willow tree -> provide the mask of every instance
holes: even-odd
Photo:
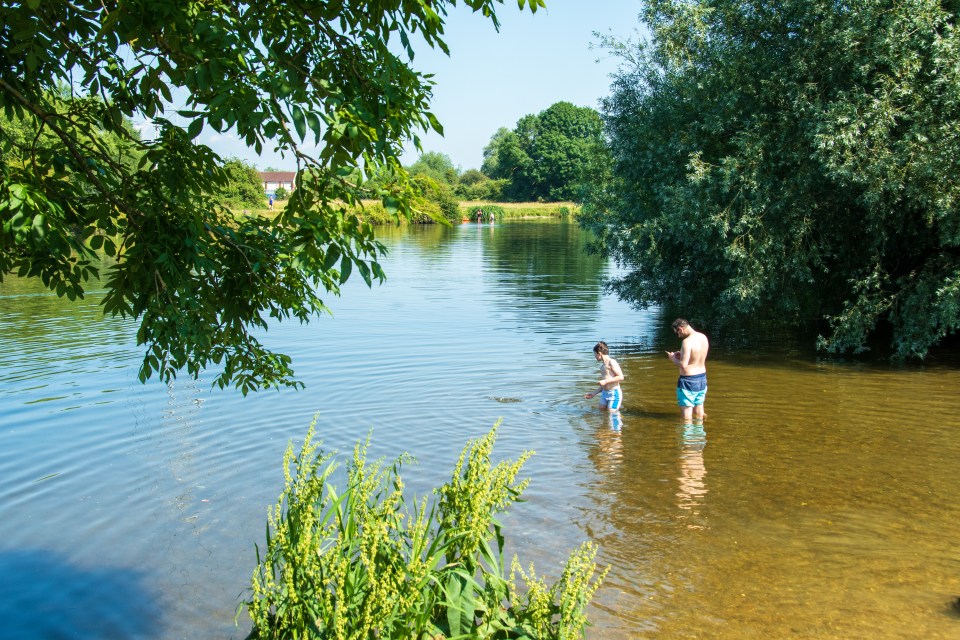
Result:
[[[641,15],[652,36],[643,43],[606,42],[623,60],[603,109],[615,161],[614,173],[594,191],[585,222],[599,234],[601,247],[630,269],[613,286],[623,297],[639,305],[670,303],[717,320],[764,314],[795,322],[820,319],[823,347],[839,351],[863,350],[875,335],[890,335],[896,355],[921,356],[960,326],[960,44],[957,32],[958,3],[940,0],[864,0],[852,3],[829,0],[650,0]]]
[[[40,277],[49,288],[72,299],[83,296],[86,281],[96,272],[94,253],[102,250],[116,261],[105,275],[104,312],[140,320],[137,341],[146,348],[140,378],[156,374],[167,380],[183,369],[195,376],[207,365],[221,368],[215,382],[250,390],[266,386],[296,385],[288,356],[270,352],[255,335],[273,318],[306,321],[325,308],[321,294],[335,294],[353,271],[369,283],[384,276],[377,261],[383,250],[369,227],[347,211],[362,197],[377,197],[395,216],[409,215],[411,190],[397,159],[405,142],[442,127],[430,110],[431,78],[413,69],[414,44],[448,50],[443,38],[446,12],[457,0],[315,0],[238,3],[221,0],[78,0],[71,2],[0,1],[0,154],[0,273]],[[221,158],[197,140],[202,131],[233,132],[253,150],[276,149],[299,169],[296,193],[276,220],[235,216],[212,198],[226,179]],[[394,184],[365,191],[363,177],[386,168],[399,178]],[[497,26],[495,10],[504,0],[462,0]],[[129,122],[145,120],[157,126],[156,138],[142,141],[130,134]],[[518,0],[519,7],[536,11],[544,0]],[[124,158],[117,158],[115,140],[123,140]],[[24,123],[33,134],[20,136]]]

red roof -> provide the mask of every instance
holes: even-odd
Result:
[[[267,182],[294,182],[297,174],[296,172],[285,171],[279,171],[277,172],[258,172],[259,175],[262,181]]]

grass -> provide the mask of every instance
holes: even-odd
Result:
[[[460,206],[461,212],[466,216],[473,208],[494,205],[502,208],[505,218],[537,218],[548,217],[552,218],[563,217],[576,213],[578,206],[572,202],[543,203],[539,202],[520,202],[461,201]]]
[[[460,210],[462,217],[469,217],[472,211],[479,207],[496,206],[502,209],[504,218],[518,219],[525,218],[561,218],[576,214],[579,210],[579,206],[572,202],[556,202],[552,203],[534,202],[504,202],[482,201],[460,201]],[[266,216],[275,215],[280,212],[286,207],[287,200],[275,200],[273,211],[268,208],[244,210],[251,214]],[[365,199],[364,203],[368,208],[367,215],[374,218],[375,223],[381,223],[385,220],[379,220],[380,216],[375,214],[379,201]]]

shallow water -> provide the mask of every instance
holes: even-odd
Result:
[[[636,311],[603,293],[602,280],[612,272],[607,262],[583,252],[583,239],[574,224],[519,222],[442,228],[381,229],[388,282],[371,290],[354,281],[331,304],[335,315],[306,325],[279,325],[266,334],[267,345],[290,355],[307,390],[241,394],[209,390],[211,378],[139,385],[133,325],[99,316],[97,292],[72,305],[16,277],[0,283],[0,486],[0,638],[242,638],[249,629],[242,615],[236,627],[233,615],[249,584],[268,511],[282,488],[281,458],[288,439],[301,440],[314,416],[326,449],[349,453],[355,441],[372,432],[372,456],[411,452],[420,461],[404,473],[409,489],[421,493],[446,480],[467,438],[483,434],[502,417],[497,455],[514,457],[527,448],[537,452],[524,468],[533,483],[507,520],[511,549],[547,576],[555,575],[567,553],[588,538],[600,544],[600,560],[613,567],[591,610],[590,638],[960,638],[960,618],[949,605],[960,592],[960,445],[957,441],[960,369],[953,363],[901,366],[827,361],[775,339],[759,350],[715,346],[708,364],[710,388],[704,426],[682,426],[673,399],[676,371],[661,353],[677,344],[659,310]],[[591,347],[604,338],[626,374],[624,415],[614,423],[582,398],[597,378]]]

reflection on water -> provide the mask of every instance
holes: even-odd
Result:
[[[73,306],[28,281],[9,278],[0,284],[0,566],[14,580],[0,598],[4,629],[31,629],[35,638],[244,638],[248,629],[232,620],[263,541],[266,512],[282,489],[281,459],[288,439],[301,440],[313,416],[325,449],[348,453],[372,429],[371,455],[394,457],[407,450],[421,462],[406,468],[404,481],[419,496],[446,480],[466,439],[480,435],[503,417],[496,454],[506,457],[536,451],[524,469],[533,483],[507,518],[508,545],[543,576],[556,576],[566,555],[586,538],[595,541],[611,571],[591,608],[589,638],[705,638],[944,639],[960,637],[960,616],[950,606],[960,587],[959,371],[950,365],[892,365],[824,361],[792,344],[783,352],[769,335],[762,350],[715,340],[710,363],[710,412],[703,424],[677,426],[676,368],[661,355],[677,343],[659,310],[636,311],[604,294],[602,283],[613,267],[582,250],[586,241],[573,224],[502,223],[377,231],[389,249],[386,284],[371,290],[350,280],[341,299],[329,301],[335,315],[310,324],[273,326],[262,339],[288,355],[307,390],[242,395],[210,390],[210,378],[139,385],[135,326],[99,315],[97,291]],[[591,346],[604,339],[623,369],[626,404],[619,415],[600,411],[582,393],[597,381]]]
[[[702,529],[706,526],[699,523],[701,512],[700,508],[704,503],[708,490],[706,486],[705,477],[707,473],[703,454],[706,443],[706,434],[703,423],[688,423],[677,428],[681,439],[681,446],[679,458],[680,475],[678,479],[679,486],[677,507],[690,513],[681,516],[689,520],[687,527],[694,529]]]
[[[622,414],[618,412],[608,412],[608,416],[610,428],[611,432],[618,433],[622,432],[623,424]]]
[[[623,420],[620,412],[612,413],[604,411],[599,414],[605,417],[599,420],[600,424],[596,430],[596,449],[592,456],[598,469],[604,471],[609,471],[620,465],[623,461]]]

